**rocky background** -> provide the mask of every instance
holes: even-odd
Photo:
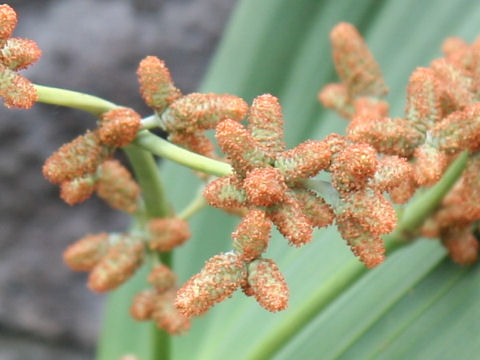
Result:
[[[91,293],[86,289],[84,274],[72,273],[63,264],[60,256],[67,245],[88,232],[123,230],[126,218],[95,199],[71,208],[58,198],[58,189],[44,180],[41,174],[42,162],[57,148],[95,125],[95,119],[84,112],[37,104],[32,111],[13,111],[0,107],[0,360],[92,359],[101,318],[102,297]],[[135,71],[138,63],[145,55],[156,55],[165,60],[178,87],[187,93],[193,91],[200,81],[236,1],[230,0],[15,0],[6,2],[17,10],[19,22],[14,36],[30,38],[36,41],[44,52],[42,60],[24,74],[36,83],[87,92],[136,109],[143,115],[149,114],[138,93]]]

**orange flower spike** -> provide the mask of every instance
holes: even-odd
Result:
[[[130,108],[121,107],[123,108],[116,108],[102,114],[100,118],[98,133],[101,141],[104,145],[114,147],[123,147],[132,142],[140,128],[141,124],[140,122],[141,118],[140,115]]]
[[[260,305],[267,310],[271,312],[275,312],[285,310],[288,306],[289,293],[287,284],[284,277],[273,260],[261,258],[252,262],[248,265],[248,292],[252,294]]]
[[[403,204],[407,202],[414,195],[416,190],[418,186],[413,175],[405,178],[403,182],[401,182],[398,186],[394,188],[389,191],[390,197],[393,203],[399,204]]]
[[[348,119],[352,117],[354,113],[354,109],[348,94],[347,89],[344,84],[332,83],[324,86],[322,90],[318,94],[318,98],[325,108],[331,109],[335,111],[340,115]]]
[[[404,157],[410,157],[416,147],[424,142],[425,136],[414,128],[408,121],[398,118],[384,118],[379,121],[372,121],[369,117],[359,116],[353,119],[349,124],[347,128],[347,132],[348,136],[352,141],[360,143],[367,143],[376,148],[378,152],[390,155],[396,155]]]
[[[157,326],[159,328],[172,335],[180,335],[186,333],[189,329],[191,325],[190,319],[181,314],[176,308],[174,304],[176,292],[173,289],[171,290],[156,296],[154,308],[152,316],[153,320]]]
[[[214,304],[222,301],[229,297],[240,287],[246,282],[247,272],[245,264],[239,255],[228,253],[223,253],[213,257],[207,261],[201,272],[195,275],[186,282],[177,292],[175,304],[180,313],[189,318],[193,316],[197,316],[209,310]]]
[[[437,144],[439,149],[450,154],[454,154],[463,150],[467,149],[472,152],[477,152],[480,148],[480,103],[475,103],[460,111],[455,111],[434,126],[431,132],[434,138],[433,141]]]
[[[469,227],[457,229],[457,228],[450,229],[444,234],[442,234],[441,238],[443,245],[444,245],[453,261],[461,265],[467,266],[476,263],[477,259],[478,259],[479,243],[475,236],[472,233],[472,229]]]
[[[232,234],[233,243],[233,247],[235,251],[244,262],[249,262],[259,257],[264,252],[267,247],[270,236],[272,225],[265,212],[257,209],[255,209],[250,211],[243,217],[241,222]]]
[[[211,158],[215,157],[214,150],[214,145],[206,135],[202,132],[198,131],[198,132],[189,133],[185,132],[174,132],[170,134],[168,139],[172,142],[184,147],[189,150],[197,153]]]
[[[17,22],[17,17],[16,13],[13,8],[6,4],[2,4],[0,7],[0,40],[5,40],[9,38],[12,34],[16,26]]]
[[[299,247],[311,241],[313,231],[312,224],[308,217],[303,212],[303,210],[300,204],[293,195],[287,193],[286,200],[282,203],[268,208],[267,213],[271,220],[277,227],[280,232],[287,240],[293,246]]]
[[[424,133],[437,122],[441,120],[442,116],[441,98],[442,94],[440,81],[436,77],[435,73],[432,69],[424,68],[417,68],[411,75],[407,89],[407,102],[405,112],[406,116],[406,120],[410,122],[420,132]]]
[[[254,139],[272,156],[280,152],[285,150],[285,144],[283,140],[283,120],[282,109],[280,104],[278,98],[269,94],[265,94],[254,98],[248,117],[249,124],[248,129]]]
[[[68,204],[72,206],[76,204],[81,203],[90,198],[92,194],[96,191],[97,185],[95,176],[85,176],[87,177],[78,178],[68,181],[61,183],[60,190],[60,197]]]
[[[132,238],[125,234],[123,238],[109,248],[108,252],[94,268],[89,277],[88,286],[92,291],[101,293],[112,290],[116,288],[130,278],[143,262],[145,252],[142,242],[137,238]]]
[[[442,105],[444,106],[448,112],[456,110],[460,110],[471,104],[475,101],[474,88],[475,85],[472,76],[471,72],[461,68],[459,65],[445,59],[438,59],[433,61],[430,65],[433,70],[442,83],[442,89],[448,99],[444,100],[450,103]]]
[[[18,108],[27,109],[31,108],[38,99],[38,95],[34,87],[30,81],[24,77],[9,69],[4,65],[0,63],[0,97],[3,97],[4,105],[8,108]]]
[[[377,168],[378,162],[376,150],[371,146],[367,144],[354,144],[349,145],[334,158],[330,167],[330,171],[332,176],[332,185],[341,193],[349,192],[355,190],[360,190],[366,186],[368,178],[372,177]]]
[[[325,202],[325,200],[318,196],[312,191],[307,189],[301,188],[293,188],[293,193],[296,199],[300,205],[302,209],[303,213],[310,221],[313,226],[319,228],[325,227],[329,225],[334,221],[335,215],[333,210],[331,206]]]
[[[353,104],[354,108],[354,113],[353,117],[360,116],[367,116],[371,118],[371,119],[380,120],[388,115],[389,109],[389,104],[385,101],[376,98],[368,97],[360,97],[355,99]]]
[[[385,191],[389,192],[401,185],[403,182],[413,181],[414,177],[414,170],[412,165],[404,158],[396,156],[384,156],[379,162],[377,169],[371,181],[371,184],[380,191]]]
[[[113,208],[124,211],[131,214],[137,210],[138,206],[138,201],[140,194],[140,188],[133,178],[128,170],[117,160],[107,160],[102,164],[98,181],[97,190],[97,195],[108,203]]]
[[[86,134],[78,137],[71,142],[63,145],[50,157],[46,161],[42,169],[44,177],[53,183],[60,183],[82,177],[86,175],[95,173],[99,165],[110,156],[111,151],[100,144],[100,140],[96,132],[87,131]]]
[[[271,206],[284,200],[285,194],[288,189],[285,183],[284,178],[280,170],[272,167],[266,167],[264,168],[258,168],[248,172],[243,184],[248,200],[252,205],[266,207]]]
[[[395,211],[391,205],[380,192],[366,187],[363,191],[356,191],[344,196],[343,203],[338,210],[338,215],[350,217],[354,218],[366,232],[378,235],[391,233],[396,225],[396,215]]]
[[[337,73],[342,81],[346,86],[351,98],[359,96],[383,96],[389,91],[384,82],[380,68],[361,36],[353,25],[346,23],[340,23],[331,30],[330,37],[332,44],[332,51],[333,59]]]
[[[152,317],[155,305],[156,295],[155,291],[151,289],[147,289],[140,292],[135,295],[132,301],[130,308],[130,314],[134,320],[139,321],[145,321],[151,319]]]
[[[229,175],[214,180],[206,185],[203,194],[208,204],[214,207],[224,209],[241,208],[247,204],[247,197],[245,189],[242,186],[242,184],[236,175]]]
[[[184,220],[177,218],[157,218],[149,221],[148,228],[151,237],[149,241],[149,246],[151,250],[158,251],[169,251],[185,243],[191,236],[188,223]]]
[[[100,261],[106,254],[109,248],[109,244],[108,240],[109,236],[107,233],[101,233],[97,234],[92,234],[85,236],[77,241],[66,249],[63,254],[63,259],[66,265],[71,269],[75,271],[91,271]]]
[[[169,267],[165,265],[161,264],[154,267],[150,273],[148,277],[148,282],[154,286],[158,293],[162,293],[174,287],[176,282],[177,277]]]
[[[316,175],[320,171],[325,169],[330,165],[331,153],[329,145],[326,141],[307,140],[294,148],[283,152],[278,155],[275,161],[275,167],[279,169],[283,174],[287,183],[309,178]]]
[[[6,41],[4,45],[0,51],[0,61],[11,70],[19,70],[24,69],[39,60],[41,56],[42,52],[38,46],[34,41],[27,39],[11,38]]]
[[[447,165],[447,158],[445,153],[439,151],[431,146],[425,144],[416,148],[414,154],[415,161],[414,166],[415,173],[414,174],[416,183],[423,186],[430,186],[436,183],[441,177]]]
[[[222,95],[210,93],[206,94],[198,93],[193,93],[182,97],[177,100],[170,105],[161,116],[161,120],[165,127],[165,131],[174,132],[182,131],[189,132],[194,132],[200,130],[214,129],[222,120],[229,119],[235,121],[239,121],[244,118],[248,110],[248,104],[242,99],[233,95],[224,94]]]
[[[231,161],[236,173],[244,177],[247,172],[256,168],[265,167],[272,163],[273,159],[268,156],[263,150],[259,144],[243,126],[243,125],[230,119],[226,119],[218,124],[216,128],[216,132],[215,136],[222,150],[228,157]]]
[[[137,70],[137,74],[140,85],[140,93],[146,104],[159,113],[161,113],[171,104],[177,99],[182,96],[181,91],[175,87],[168,69],[163,61],[154,56],[148,56],[141,61]]]

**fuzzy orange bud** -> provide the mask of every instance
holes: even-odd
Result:
[[[416,148],[414,154],[415,161],[414,166],[415,174],[415,180],[419,185],[428,186],[435,184],[441,177],[447,165],[447,159],[445,153],[439,151],[431,146],[425,144]]]
[[[368,178],[372,177],[377,168],[378,162],[376,150],[371,146],[367,144],[351,144],[335,156],[330,167],[332,178],[332,184],[340,193],[349,192],[355,190],[360,190],[366,186]]]
[[[199,93],[193,93],[182,97],[171,104],[161,116],[161,121],[164,125],[166,130],[170,132],[176,132],[180,131],[193,132],[200,130],[214,129],[218,123],[226,119],[237,121],[242,120],[246,115],[248,108],[248,104],[242,99],[233,95],[224,94],[222,95],[210,93],[205,94]]]
[[[326,203],[325,200],[318,196],[312,191],[307,189],[301,188],[294,188],[293,193],[296,199],[300,205],[305,216],[307,216],[310,221],[312,226],[320,228],[325,227],[329,225],[334,221],[335,215],[331,206]]]
[[[86,175],[95,173],[98,167],[104,160],[110,156],[110,150],[100,145],[100,141],[96,132],[87,131],[86,134],[78,137],[71,142],[63,145],[49,158],[46,161],[42,169],[44,177],[53,183],[60,183],[82,177]]]
[[[149,220],[148,227],[151,237],[149,241],[149,246],[151,250],[160,251],[169,251],[183,244],[189,239],[191,235],[187,221],[177,218],[158,218]]]
[[[137,210],[140,191],[138,184],[133,179],[129,171],[117,160],[107,160],[102,164],[100,174],[98,181],[97,192],[98,196],[107,202],[111,206],[116,209],[124,211],[128,213],[133,213]]]
[[[459,229],[455,228],[450,229],[441,237],[443,245],[444,245],[453,261],[461,265],[472,265],[478,260],[479,243],[475,236],[472,233],[472,231],[469,227]]]
[[[137,70],[137,74],[140,85],[140,92],[146,104],[160,113],[164,111],[175,100],[182,96],[180,90],[176,88],[171,78],[170,72],[164,62],[155,56],[148,56],[141,61]]]
[[[432,130],[432,134],[436,143],[438,143],[439,149],[451,153],[456,153],[462,150],[467,149],[472,152],[477,152],[480,148],[480,103],[476,103],[467,107],[461,111],[455,111],[441,121],[436,124]]]
[[[381,191],[387,191],[389,192],[399,186],[404,182],[413,181],[414,170],[411,164],[404,158],[396,156],[384,156],[379,163],[376,171],[372,180],[372,185],[377,189]]]
[[[268,244],[272,225],[265,212],[257,209],[255,209],[248,212],[232,234],[234,250],[238,253],[239,257],[246,262],[249,262],[258,257],[264,252]]]
[[[332,44],[332,51],[333,59],[337,73],[342,81],[346,86],[351,98],[359,96],[381,96],[386,94],[388,90],[384,82],[380,68],[366,44],[364,40],[353,25],[346,23],[340,23],[331,30],[330,37]]]
[[[359,116],[366,116],[372,119],[381,119],[388,116],[389,108],[389,104],[385,101],[381,100],[377,98],[369,97],[359,97],[354,100],[354,117]]]
[[[5,40],[9,38],[12,34],[14,30],[17,23],[17,17],[16,13],[13,8],[6,4],[2,4],[0,7],[0,40]]]
[[[186,282],[177,292],[175,305],[180,312],[187,317],[197,316],[205,312],[216,303],[224,300],[232,295],[234,291],[246,282],[247,273],[244,261],[237,255],[230,253],[223,253],[213,257],[207,261],[201,272],[195,275]]]
[[[413,175],[405,177],[403,181],[397,186],[389,190],[390,197],[393,203],[400,204],[406,203],[410,198],[414,195],[417,188],[418,187]]]
[[[324,86],[322,90],[318,94],[318,100],[322,103],[324,107],[334,110],[342,116],[346,118],[350,118],[354,113],[354,109],[351,102],[346,86],[344,84],[332,83]]]
[[[415,148],[424,142],[425,137],[422,133],[418,131],[406,120],[398,118],[384,118],[378,121],[373,121],[367,117],[358,116],[354,118],[347,128],[347,133],[350,139],[356,142],[369,144],[376,148],[379,152],[390,155],[396,155],[404,157],[411,156]]]
[[[134,238],[123,234],[123,238],[109,248],[108,252],[94,268],[90,274],[88,283],[88,287],[95,292],[105,292],[116,288],[130,278],[141,265],[144,258],[144,248],[143,244],[139,238]]]
[[[154,267],[150,273],[148,277],[148,282],[154,286],[158,293],[162,293],[174,287],[176,282],[176,276],[168,266],[161,264]]]
[[[60,190],[60,196],[66,203],[70,205],[74,205],[82,202],[90,198],[92,194],[96,191],[97,185],[97,181],[96,177],[89,175],[81,178],[77,178],[72,180],[61,183]]]
[[[441,95],[441,85],[433,70],[426,68],[417,68],[411,75],[407,89],[407,102],[405,112],[407,120],[419,131],[424,133],[437,122],[442,118]]]
[[[181,335],[188,331],[191,325],[190,319],[181,314],[177,309],[174,304],[176,294],[175,290],[171,290],[164,293],[157,295],[155,301],[155,305],[153,313],[153,319],[157,327],[172,335]]]
[[[248,265],[248,285],[249,291],[255,298],[262,307],[271,312],[275,312],[285,310],[288,306],[288,299],[289,295],[288,291],[288,287],[284,277],[273,260],[269,259],[258,259]]]
[[[19,70],[24,69],[39,60],[42,53],[40,49],[34,40],[15,38],[9,38],[5,43],[3,47],[0,51],[0,61],[11,70]]]
[[[267,207],[277,203],[283,201],[287,188],[282,174],[280,170],[272,167],[266,167],[264,168],[253,169],[252,171],[248,172],[243,184],[249,202],[256,206],[263,206]]]
[[[63,254],[63,259],[69,268],[76,271],[90,271],[95,267],[106,254],[109,248],[109,240],[108,242],[109,235],[106,233],[100,233],[87,235],[68,247]]]
[[[331,152],[328,145],[325,141],[307,140],[294,148],[283,152],[278,155],[275,161],[275,167],[279,169],[284,175],[286,182],[289,182],[308,178],[316,175],[316,174],[330,165]]]
[[[130,316],[137,321],[145,321],[151,319],[154,309],[155,305],[156,295],[155,291],[151,289],[147,289],[142,291],[135,295],[132,301],[130,308]]]
[[[268,209],[268,214],[270,218],[275,224],[280,232],[289,242],[293,246],[299,247],[311,241],[313,231],[312,224],[307,216],[304,214],[300,204],[293,195],[287,194],[286,202],[273,206]]]
[[[273,162],[273,161],[263,150],[260,145],[245,128],[242,124],[232,120],[226,119],[218,124],[216,128],[216,137],[221,148],[231,161],[234,168],[237,173],[243,176],[249,171],[261,167],[265,167]]]
[[[213,207],[225,209],[240,208],[247,204],[247,196],[241,182],[236,175],[229,175],[214,180],[206,185],[203,193],[205,198],[209,205],[213,206]]]
[[[100,118],[98,133],[101,141],[104,145],[115,147],[123,147],[129,144],[136,136],[141,124],[140,122],[141,118],[140,115],[130,108],[121,107],[123,108],[116,108],[102,114]]]
[[[269,94],[265,94],[255,98],[252,104],[248,118],[249,125],[248,130],[251,134],[266,151],[272,155],[285,150],[285,144],[283,140],[283,120],[282,109],[280,104],[278,98]]]
[[[11,70],[4,65],[0,63],[0,97],[3,97],[4,105],[8,108],[18,108],[27,109],[31,108],[38,99],[38,95],[34,87],[30,81],[24,77]]]

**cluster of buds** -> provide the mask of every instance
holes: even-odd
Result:
[[[14,10],[8,4],[0,5],[0,96],[3,98],[5,106],[26,109],[31,108],[36,101],[38,96],[33,84],[27,79],[18,73],[19,70],[25,69],[37,61],[41,55],[41,51],[35,42],[29,39],[15,38],[11,37],[17,23],[17,16]]]
[[[118,161],[110,159],[117,147],[123,147],[129,144],[135,137],[140,127],[140,116],[130,108],[119,107],[106,112],[101,115],[98,124],[98,128],[93,131],[89,131],[70,142],[61,146],[51,157],[47,159],[43,167],[43,174],[51,183],[60,184],[61,191],[60,195],[63,200],[71,205],[85,201],[95,192],[110,205],[116,209],[122,210],[128,213],[133,213],[137,210],[137,206],[140,190],[127,169],[122,166]]]
[[[213,129],[221,121],[227,118],[239,121],[245,117],[248,107],[244,100],[236,96],[226,94],[200,93],[192,93],[184,96],[173,82],[169,71],[164,62],[154,56],[148,56],[140,62],[137,72],[140,88],[140,92],[146,104],[154,110],[159,119],[163,130],[169,133],[169,140],[184,147],[189,150],[210,157],[215,157],[213,144],[205,134],[206,130]]]
[[[476,154],[480,149],[480,47],[480,39],[470,45],[457,38],[448,38],[443,47],[445,57],[432,61],[429,68],[417,68],[411,76],[408,84],[405,114],[403,118],[388,118],[388,104],[380,98],[386,91],[379,67],[356,29],[351,24],[341,23],[334,28],[331,34],[334,62],[342,84],[328,84],[319,94],[320,101],[327,107],[332,108],[351,120],[347,128],[348,138],[353,142],[371,144],[385,161],[390,155],[407,159],[411,171],[390,194],[394,202],[406,202],[418,187],[434,185],[442,176],[447,166],[463,149]],[[472,224],[480,218],[480,214],[474,204],[462,206],[463,202],[470,204],[469,192],[473,193],[480,183],[476,181],[475,170],[468,170],[455,190],[444,200],[441,208],[424,226],[423,234],[440,238],[455,261],[464,264],[473,263],[477,257],[478,244],[472,232]],[[469,163],[469,169],[474,169],[478,161],[472,158]]]
[[[178,291],[176,304],[180,311],[187,316],[200,315],[216,303],[230,296],[240,286],[246,295],[253,295],[261,306],[270,311],[284,310],[288,301],[288,290],[284,278],[273,260],[262,258],[262,253],[266,251],[273,223],[292,246],[301,246],[311,241],[314,228],[326,227],[336,219],[337,226],[355,254],[369,267],[374,267],[383,261],[384,248],[380,235],[391,232],[396,225],[395,211],[382,193],[396,190],[406,176],[411,176],[412,168],[406,160],[397,156],[391,156],[380,159],[375,148],[367,144],[359,144],[346,137],[331,135],[322,140],[309,140],[287,151],[283,139],[283,123],[282,112],[278,99],[267,93],[254,99],[247,118],[248,127],[229,119],[220,122],[216,128],[216,139],[234,169],[234,173],[214,180],[205,187],[204,196],[210,205],[230,211],[234,209],[245,209],[245,214],[233,235],[233,252],[219,255],[209,260],[199,274],[195,275]],[[315,176],[322,170],[330,172],[333,186],[338,195],[337,204],[330,205],[317,193],[308,187],[308,179]]]
[[[141,237],[130,234],[113,234],[102,233],[93,235],[87,235],[68,247],[64,253],[64,261],[72,270],[79,271],[90,271],[88,285],[91,290],[97,292],[104,292],[112,290],[116,288],[130,278],[143,262],[145,254],[144,244]]]

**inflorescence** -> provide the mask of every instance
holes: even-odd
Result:
[[[159,126],[168,133],[169,140],[193,152],[230,163],[234,172],[207,182],[203,193],[208,204],[239,216],[241,220],[232,234],[232,250],[207,260],[202,270],[179,287],[173,270],[161,262],[158,253],[170,251],[186,242],[191,236],[187,221],[172,213],[165,217],[151,217],[145,209],[140,188],[126,167],[112,157],[117,149],[129,146],[141,129],[141,118],[134,110],[124,107],[113,107],[99,116],[97,128],[60,147],[44,164],[43,174],[52,183],[60,185],[60,197],[70,205],[82,202],[95,193],[114,208],[132,214],[138,221],[129,232],[89,234],[68,247],[64,254],[64,262],[75,271],[89,271],[88,287],[95,292],[111,291],[123,283],[148,260],[153,265],[147,280],[151,286],[135,296],[130,311],[135,320],[153,320],[158,327],[172,334],[182,334],[190,328],[190,317],[200,315],[241,288],[246,296],[253,296],[261,306],[272,312],[283,310],[288,306],[289,291],[285,279],[274,260],[263,257],[269,243],[273,224],[292,246],[299,247],[312,241],[314,228],[322,228],[334,224],[355,255],[369,268],[382,264],[385,256],[385,247],[381,236],[393,232],[398,221],[393,203],[406,203],[418,188],[433,185],[441,178],[447,166],[465,149],[472,154],[462,178],[416,235],[439,237],[454,261],[464,265],[477,261],[478,243],[473,231],[480,216],[480,206],[476,200],[480,182],[480,101],[480,39],[470,45],[457,38],[447,39],[444,44],[445,57],[433,61],[429,67],[415,69],[408,84],[405,114],[402,118],[388,117],[389,106],[384,97],[388,91],[379,66],[356,29],[351,24],[341,23],[332,30],[333,60],[341,82],[325,86],[319,94],[320,102],[350,120],[346,136],[332,134],[321,140],[308,140],[288,150],[283,139],[283,116],[279,99],[269,94],[257,96],[251,106],[235,95],[194,93],[185,95],[176,87],[164,62],[151,55],[140,62],[137,72],[142,97],[153,110]],[[7,107],[30,108],[37,98],[33,85],[16,72],[35,62],[41,53],[34,41],[10,38],[17,21],[15,12],[7,5],[0,5],[0,71],[2,75],[0,93]],[[324,184],[335,197],[334,202],[323,194],[316,177],[322,170],[329,173],[330,183]],[[206,133],[212,129],[223,155],[216,154],[214,144]]]

